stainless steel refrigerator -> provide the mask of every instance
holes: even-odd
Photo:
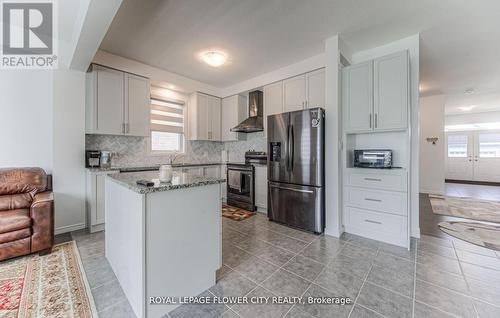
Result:
[[[267,121],[268,167],[268,219],[316,233],[322,233],[324,229],[325,200],[324,167],[324,149],[325,117],[323,108],[315,108],[291,112],[268,116]]]

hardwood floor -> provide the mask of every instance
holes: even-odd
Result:
[[[421,193],[420,196],[420,226],[421,234],[436,236],[436,237],[449,238],[449,236],[440,230],[437,225],[439,222],[446,221],[471,221],[466,219],[448,216],[439,215],[433,213],[430,201],[428,195]],[[500,186],[480,185],[463,184],[453,183],[445,183],[445,195],[451,196],[470,197],[486,200],[500,200]]]

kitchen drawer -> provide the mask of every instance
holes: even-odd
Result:
[[[407,194],[402,192],[376,190],[370,189],[350,187],[346,187],[344,193],[344,203],[349,206],[363,208],[376,211],[400,215],[407,216],[408,207],[407,204]]]
[[[407,192],[407,185],[406,170],[379,170],[371,169],[351,168],[346,170],[346,185],[371,188],[385,190],[389,190]]]
[[[344,212],[346,220],[345,228],[346,232],[400,246],[407,247],[408,245],[408,226],[407,217],[377,212],[351,207],[346,207]]]

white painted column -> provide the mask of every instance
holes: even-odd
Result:
[[[325,111],[326,119],[325,142],[325,178],[326,186],[325,190],[326,206],[326,211],[325,234],[338,237],[342,234],[341,209],[341,198],[340,191],[341,187],[340,158],[340,139],[341,123],[340,100],[340,71],[339,62],[340,58],[339,47],[339,38],[337,34],[336,36],[330,38],[325,41],[325,74],[326,96]]]

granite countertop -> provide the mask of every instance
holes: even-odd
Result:
[[[225,182],[225,178],[218,178],[203,176],[198,174],[181,172],[174,170],[173,175],[172,182],[166,183],[162,183],[158,180],[159,175],[158,171],[148,171],[134,172],[115,174],[107,175],[110,179],[138,193],[143,194],[186,188],[209,185],[212,184],[217,184]],[[154,182],[154,186],[148,187],[136,184],[136,181],[145,179]]]
[[[159,170],[160,165],[151,165],[149,166],[114,166],[106,168],[99,167],[93,168],[87,168],[88,171],[93,172],[115,171],[124,172],[152,171]],[[214,166],[226,164],[219,162],[207,162],[205,163],[175,163],[171,166],[174,168],[192,167],[203,166]]]

